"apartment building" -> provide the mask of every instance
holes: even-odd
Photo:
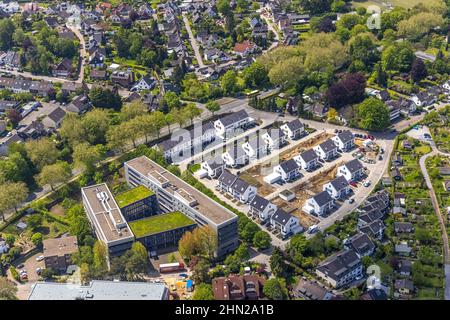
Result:
[[[328,258],[319,265],[316,269],[316,274],[323,279],[330,285],[335,288],[339,288],[350,283],[356,279],[362,276],[363,267],[361,261],[353,250],[344,250]]]
[[[238,245],[238,228],[237,224],[238,218],[235,214],[171,173],[145,156],[142,156],[129,161],[124,164],[125,176],[128,184],[135,187],[141,185],[145,186],[155,193],[157,197],[160,210],[164,213],[174,212],[179,211],[194,221],[200,226],[208,225],[217,233],[218,241],[218,247],[216,255],[220,257],[234,251]]]
[[[43,241],[43,251],[45,268],[49,268],[53,269],[57,271],[66,272],[68,266],[72,265],[72,261],[71,257],[73,253],[77,252],[78,250],[77,238],[74,236],[69,236],[65,237],[51,239],[47,239]]]

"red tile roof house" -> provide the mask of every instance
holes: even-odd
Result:
[[[240,43],[236,43],[233,49],[233,51],[234,53],[243,57],[254,52],[255,51],[257,47],[254,43],[247,40],[244,41]]]
[[[212,279],[212,284],[214,295],[216,300],[257,300],[263,297],[262,291],[265,279],[255,275],[249,275],[241,276],[235,275],[231,275],[227,277],[223,277]]]

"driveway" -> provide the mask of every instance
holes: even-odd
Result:
[[[8,278],[16,284],[18,289],[17,296],[20,300],[27,300],[29,295],[31,291],[31,288],[34,283],[38,282],[40,277],[37,275],[36,270],[38,267],[44,270],[44,261],[36,261],[37,257],[43,254],[41,250],[38,252],[30,256],[24,261],[20,259],[14,262],[14,266],[16,267],[18,272],[21,270],[26,270],[28,277],[28,281],[21,283],[16,282],[12,277],[10,272],[8,269]],[[25,266],[21,269],[17,269],[17,265],[21,264],[22,262]]]
[[[188,18],[187,17],[185,12],[183,12],[182,15],[184,24],[189,36],[191,46],[192,46],[196,59],[200,68],[206,67],[205,66],[205,64],[204,64],[202,55],[201,55],[199,47],[191,29]]]

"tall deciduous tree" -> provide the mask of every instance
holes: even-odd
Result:
[[[25,143],[25,148],[28,156],[33,163],[37,168],[41,168],[46,165],[52,164],[56,162],[60,155],[60,153],[56,145],[53,141],[48,138],[42,138],[38,140],[30,140]]]
[[[68,163],[63,161],[59,161],[54,164],[44,166],[41,171],[37,176],[37,180],[40,186],[43,186],[49,184],[52,190],[54,190],[54,186],[59,183],[65,183],[70,179],[71,175],[71,169]]]
[[[359,105],[358,104],[357,114],[359,121],[359,126],[367,130],[380,131],[384,129],[390,125],[390,120],[389,111],[382,101],[372,97],[367,99]]]

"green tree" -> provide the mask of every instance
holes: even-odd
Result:
[[[192,298],[194,300],[214,300],[214,296],[211,285],[202,283],[202,284],[197,285]]]
[[[17,292],[17,288],[15,284],[7,279],[6,277],[1,277],[0,275],[0,300],[15,300],[19,299],[16,296]]]
[[[247,223],[240,233],[240,238],[248,243],[252,243],[254,237],[257,232],[261,230],[259,226],[256,223],[250,222],[248,223]]]
[[[89,174],[95,171],[96,164],[104,157],[104,151],[100,150],[100,146],[93,146],[86,143],[80,143],[74,147],[73,153],[72,157],[73,157],[75,167],[85,169]]]
[[[93,270],[97,275],[101,275],[105,274],[108,268],[107,265],[107,251],[106,247],[102,242],[98,241],[96,241],[93,248]]]
[[[37,232],[33,234],[31,238],[32,243],[36,246],[38,246],[42,244],[43,238],[42,234],[38,232]]]
[[[163,104],[164,104],[171,110],[175,108],[179,109],[181,106],[181,102],[177,94],[171,91],[169,91],[165,93],[163,99]]]
[[[214,117],[214,113],[220,110],[220,104],[216,101],[208,101],[210,102],[206,103],[206,107],[212,114]]]
[[[6,211],[14,208],[17,213],[17,206],[27,199],[28,193],[28,189],[23,182],[6,182],[0,185],[0,190],[3,190],[0,193],[0,213],[4,222],[4,215]]]
[[[37,180],[40,186],[46,186],[48,183],[53,191],[56,184],[68,182],[72,174],[71,169],[68,163],[63,161],[59,161],[54,164],[47,165],[43,167],[41,171],[37,176]]]
[[[197,285],[203,283],[210,283],[211,279],[209,275],[209,271],[210,265],[208,261],[204,259],[202,259],[194,266],[193,271],[193,275],[192,277],[194,281]]]
[[[25,143],[25,147],[27,154],[29,158],[37,168],[41,169],[46,165],[54,164],[60,156],[60,153],[56,145],[53,141],[48,138],[42,138],[38,140],[30,140]]]
[[[144,114],[147,112],[147,108],[145,104],[142,101],[138,100],[133,100],[135,101],[126,104],[122,107],[120,116],[123,121],[127,121],[136,118],[136,117]]]
[[[256,232],[253,238],[253,245],[259,250],[261,250],[269,248],[271,245],[271,239],[268,233],[265,232],[261,230],[257,232]]]
[[[273,278],[268,280],[267,280],[264,286],[263,291],[264,295],[270,299],[275,300],[286,300],[288,297],[288,289],[287,291],[285,280],[280,278]]]
[[[274,249],[271,256],[269,261],[271,269],[271,270],[275,276],[280,276],[284,274],[285,268],[283,253],[281,251],[278,247],[274,247]]]
[[[381,131],[388,127],[390,123],[389,111],[382,101],[372,97],[363,101],[357,108],[358,123],[360,127],[367,130],[376,131]]]
[[[236,73],[232,70],[228,70],[222,77],[220,83],[221,83],[221,87],[224,94],[225,95],[231,95],[235,94],[238,89],[237,84],[237,77]]]
[[[116,90],[112,90],[108,88],[97,87],[93,87],[89,93],[89,98],[91,102],[94,107],[110,109],[119,110],[122,106],[122,101],[120,96]]]

